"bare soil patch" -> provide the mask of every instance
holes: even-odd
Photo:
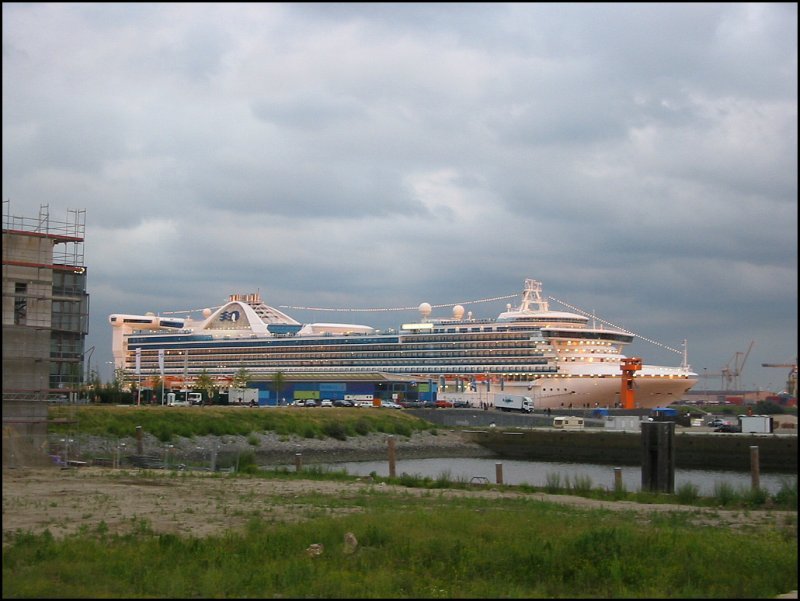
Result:
[[[110,533],[126,533],[141,527],[145,522],[152,531],[201,537],[243,528],[252,516],[279,521],[302,519],[306,512],[303,500],[308,494],[336,497],[337,503],[326,509],[332,516],[362,510],[357,504],[342,506],[341,500],[353,497],[367,489],[387,494],[430,494],[429,490],[374,483],[368,478],[353,482],[302,480],[276,480],[195,472],[182,474],[88,467],[65,469],[53,468],[3,469],[3,537],[5,545],[9,532],[18,531],[43,532],[46,528],[56,537],[101,528]],[[580,507],[635,512],[644,520],[654,512],[686,512],[699,524],[709,524],[746,530],[765,528],[793,529],[796,537],[797,511],[755,511],[710,509],[668,504],[649,505],[623,501],[601,501],[572,496],[512,491],[485,490],[477,486],[469,490],[437,490],[436,494],[451,496],[525,497]]]

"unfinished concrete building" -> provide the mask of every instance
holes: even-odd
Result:
[[[85,225],[85,210],[70,210],[65,221],[51,220],[48,205],[41,205],[38,217],[15,217],[10,214],[10,201],[3,201],[2,258],[2,387],[4,414],[7,404],[23,401],[76,401],[89,374],[84,365],[85,356],[84,345],[88,331],[89,299],[83,249]]]

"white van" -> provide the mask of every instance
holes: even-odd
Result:
[[[190,406],[189,400],[177,399],[176,394],[172,392],[166,394],[167,400],[166,404],[171,407],[178,406]]]

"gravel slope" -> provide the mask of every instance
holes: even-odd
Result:
[[[166,445],[151,435],[143,434],[140,454],[161,458],[169,455],[169,464],[206,462],[215,448],[220,459],[244,453],[254,453],[258,465],[280,465],[294,462],[297,453],[301,453],[304,464],[326,462],[372,460],[388,457],[389,434],[381,433],[350,437],[343,441],[332,438],[312,439],[295,436],[280,436],[274,433],[243,436],[207,436],[179,439]],[[436,434],[427,431],[414,433],[409,437],[394,435],[396,458],[459,457],[492,457],[492,452],[477,444],[467,440],[457,431],[439,429]],[[91,462],[95,458],[115,457],[118,448],[122,458],[137,454],[137,440],[133,437],[114,439],[99,437],[79,436],[74,438],[69,450],[69,458]],[[61,445],[59,437],[51,438],[51,449],[58,449]]]

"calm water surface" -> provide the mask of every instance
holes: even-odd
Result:
[[[434,458],[430,459],[396,460],[395,471],[398,476],[404,473],[417,476],[436,478],[444,476],[453,481],[470,481],[473,477],[486,478],[492,483],[496,483],[496,464],[502,463],[503,483],[508,484],[526,484],[543,488],[554,474],[559,474],[562,486],[568,481],[573,482],[575,478],[590,479],[592,487],[603,487],[610,490],[614,485],[614,466],[499,459],[460,458]],[[700,496],[713,496],[717,483],[726,483],[736,490],[751,488],[751,473],[747,472],[675,469],[675,490],[685,483],[697,485]],[[382,477],[389,477],[389,460],[321,464],[322,469],[343,470],[352,475],[365,476],[373,472]],[[760,473],[760,475],[760,487],[774,494],[780,490],[784,481],[796,486],[797,474]],[[623,486],[629,491],[641,490],[641,468],[637,466],[621,466]]]

